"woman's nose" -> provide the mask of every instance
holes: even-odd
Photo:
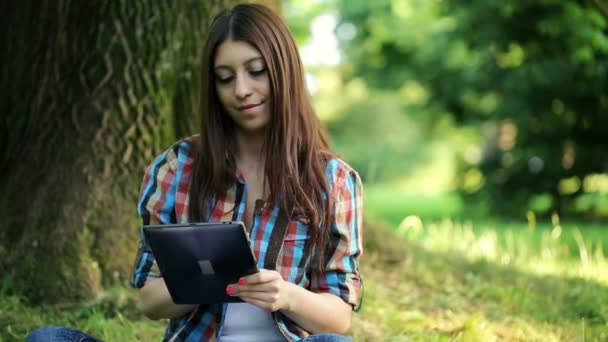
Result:
[[[246,76],[242,75],[237,75],[235,78],[235,96],[238,98],[245,98],[251,94],[252,90],[251,83],[249,79]]]

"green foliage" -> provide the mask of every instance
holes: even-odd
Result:
[[[400,189],[393,185],[370,185],[365,188],[365,212],[367,217],[379,218],[396,226],[406,217],[410,215],[414,215],[426,219],[439,220],[450,217],[471,217],[473,213],[465,213],[461,198],[456,194],[427,195],[419,194],[413,194],[405,189]]]
[[[321,1],[293,0],[284,2],[284,12],[290,28],[298,46],[304,45],[310,39],[310,26],[313,19],[324,12],[329,11],[334,7],[335,0]]]
[[[491,141],[494,145],[492,153],[487,153],[483,168],[486,179],[486,193],[498,196],[503,200],[524,199],[535,193],[548,193],[554,202],[551,208],[568,214],[574,211],[568,206],[568,197],[558,192],[558,184],[561,179],[575,175],[582,178],[593,173],[607,171],[603,127],[607,124],[608,52],[607,20],[590,4],[571,1],[546,1],[539,3],[498,3],[476,2],[464,11],[462,2],[454,1],[450,10],[463,18],[453,35],[464,39],[470,48],[480,51],[487,57],[476,66],[484,70],[486,79],[474,78],[468,84],[479,91],[490,90],[498,94],[501,100],[493,114],[493,121],[498,122],[497,132]],[[501,144],[505,137],[505,124],[515,126],[514,144]],[[582,189],[568,196],[584,193]]]
[[[327,126],[332,140],[332,146],[342,154],[361,174],[366,181],[377,182],[386,179],[394,179],[413,170],[414,165],[411,160],[418,157],[418,151],[424,138],[424,130],[420,128],[423,123],[414,121],[403,113],[399,99],[389,94],[377,92],[364,99],[357,99],[350,104],[348,115],[336,120],[328,122]],[[383,137],[370,144],[370,137]],[[378,120],[378,116],[373,113],[380,113],[382,120]]]
[[[380,88],[389,97],[414,91],[405,84],[415,82],[427,95],[427,101],[415,105],[403,103],[401,112],[418,119],[415,113],[425,113],[424,118],[432,123],[447,113],[454,118],[456,124],[476,128],[481,141],[470,141],[483,151],[481,160],[467,160],[465,148],[454,147],[461,163],[457,170],[456,184],[462,189],[466,202],[488,201],[495,214],[520,215],[540,203],[531,196],[544,193],[550,197],[550,207],[541,204],[538,214],[557,211],[563,214],[578,215],[584,213],[586,217],[605,217],[606,206],[590,209],[588,200],[575,199],[589,197],[590,193],[581,187],[572,192],[565,193],[559,189],[559,182],[575,176],[582,180],[593,174],[607,174],[608,152],[603,131],[608,123],[608,19],[603,14],[601,2],[566,0],[549,0],[537,2],[517,1],[501,2],[448,0],[444,1],[388,0],[371,2],[343,0],[338,3],[342,25],[353,24],[357,32],[352,40],[341,40],[347,61],[343,69],[347,79],[360,79],[366,82],[372,95]],[[467,187],[466,173],[472,170],[481,171],[480,186]],[[605,202],[606,192],[590,192]]]

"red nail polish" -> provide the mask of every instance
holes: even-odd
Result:
[[[247,282],[242,278],[241,277],[238,281],[239,286],[240,285],[243,285]]]
[[[234,290],[232,286],[230,285],[229,284],[226,288],[226,292],[228,295],[232,295],[234,294]]]

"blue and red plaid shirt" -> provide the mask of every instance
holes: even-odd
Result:
[[[340,297],[355,308],[360,305],[359,298],[362,285],[359,270],[359,259],[362,253],[362,183],[356,171],[339,159],[333,159],[327,164],[326,175],[334,201],[334,205],[326,258],[327,262],[323,272],[313,268],[311,258],[306,253],[305,245],[310,236],[306,218],[296,213],[291,216],[287,225],[287,231],[276,260],[276,270],[285,279],[316,293],[330,293]],[[153,222],[164,223],[188,223],[189,185],[193,170],[192,137],[178,142],[157,157],[145,172],[138,204],[138,211],[145,226]],[[170,320],[163,340],[182,341],[215,341],[220,334],[227,303],[212,305],[203,305],[179,318]],[[210,221],[243,220],[248,183],[237,173],[237,182],[224,194],[215,196],[211,201]],[[270,210],[255,210],[249,238],[259,267],[263,268],[271,234],[277,222],[279,207],[278,203]],[[135,288],[141,288],[148,280],[161,277],[151,251],[142,234],[131,285]],[[272,317],[287,340],[297,341],[309,334],[279,311],[272,313]]]

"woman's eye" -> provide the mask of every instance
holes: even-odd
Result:
[[[217,83],[218,82],[222,84],[226,84],[230,82],[233,78],[233,76],[229,76],[225,77],[216,76]]]
[[[249,73],[253,76],[260,76],[266,73],[267,69],[265,68],[259,68],[261,69],[250,70]]]

